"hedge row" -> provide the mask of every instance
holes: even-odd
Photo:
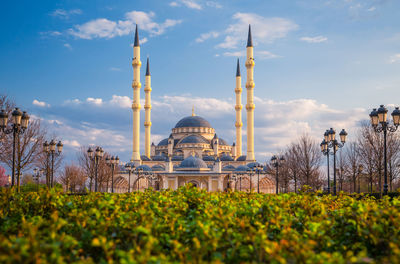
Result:
[[[150,191],[127,194],[93,193],[83,196],[65,195],[58,191],[46,191],[18,194],[8,189],[0,190],[0,263],[114,263],[223,262],[236,263],[251,262],[284,263],[400,263],[400,198],[377,200],[373,197],[321,196],[313,193],[269,195],[239,192],[229,193],[211,193],[186,186],[175,191],[168,190],[159,192]]]

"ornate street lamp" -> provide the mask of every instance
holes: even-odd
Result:
[[[40,170],[37,168],[36,168],[32,171],[34,171],[34,173],[32,177],[33,177],[33,180],[35,180],[37,184],[37,191],[39,191],[39,179],[41,176],[43,172],[43,171],[41,168]]]
[[[135,169],[136,168],[134,164],[135,163],[127,163],[126,165],[125,163],[125,168],[128,172],[129,173],[128,180],[128,193],[130,193],[131,181],[131,174]]]
[[[271,163],[276,169],[276,194],[280,193],[279,192],[279,188],[278,187],[279,183],[279,179],[278,175],[279,167],[282,167],[285,162],[285,158],[283,156],[279,157],[274,155],[271,159]]]
[[[46,180],[48,187],[54,187],[54,157],[60,155],[63,149],[63,145],[60,140],[57,144],[53,139],[52,139],[49,144],[46,140],[43,145],[43,150],[47,155],[47,167],[49,167],[49,160],[51,156],[51,164],[50,175],[47,176]]]
[[[263,165],[262,165],[258,163],[258,165],[257,163],[254,167],[254,169],[257,174],[257,193],[260,193],[259,182],[260,184],[260,173],[263,173],[263,167],[264,169]]]
[[[87,151],[88,156],[93,163],[95,168],[95,192],[99,191],[98,190],[98,167],[99,163],[102,158],[104,154],[104,152],[102,148],[98,146],[98,148],[97,146],[94,152],[90,147],[89,147]]]
[[[328,193],[330,193],[329,164],[329,156],[330,148],[334,149],[333,150],[334,164],[334,169],[333,190],[333,194],[336,195],[336,152],[341,148],[344,146],[348,134],[343,128],[339,134],[341,143],[336,140],[336,131],[332,128],[328,129],[324,134],[324,139],[322,143],[321,144],[321,150],[323,150],[324,154],[327,155],[328,161]]]
[[[106,160],[107,166],[108,164],[111,168],[112,172],[112,179],[111,188],[111,192],[114,193],[114,174],[115,166],[119,165],[119,158],[117,155],[116,157],[112,156],[111,159],[107,157]]]
[[[374,108],[370,114],[371,124],[377,134],[378,133],[383,132],[384,136],[384,190],[384,195],[387,195],[388,191],[387,160],[387,131],[394,133],[397,129],[400,124],[400,112],[399,107],[396,107],[392,113],[393,125],[390,125],[390,121],[387,121],[387,116],[388,110],[384,105],[380,105],[379,109]]]
[[[361,181],[361,177],[363,170],[363,166],[360,164],[358,167],[358,192],[359,194],[361,189],[360,187]]]
[[[12,170],[12,181],[11,186],[15,186],[15,159],[16,145],[17,139],[19,142],[19,135],[24,133],[28,126],[30,117],[26,112],[20,112],[19,108],[15,108],[11,115],[12,124],[8,129],[7,126],[9,116],[4,109],[0,111],[0,129],[3,133],[8,134],[13,134],[13,149]],[[18,192],[19,191],[20,179],[18,174],[17,179]]]
[[[12,123],[10,127],[7,129],[8,117],[8,113],[4,110],[0,110],[0,130],[5,134],[13,134],[13,154],[12,169],[11,186],[15,186],[15,152],[16,148],[17,140],[19,140],[19,135],[25,132],[28,127],[29,123],[29,116],[26,112],[22,112],[16,107],[11,114],[11,119]],[[19,190],[19,184],[20,178],[18,174],[17,179],[18,192]]]
[[[327,192],[330,193],[330,178],[329,161],[329,155],[333,155],[333,153],[331,153],[329,147],[328,149],[328,144],[326,140],[325,139],[326,137],[329,140],[327,136],[328,134],[327,130],[324,134],[324,139],[321,143],[320,145],[321,149],[321,151],[323,154],[323,155],[327,156],[327,179],[328,183],[327,188]]]

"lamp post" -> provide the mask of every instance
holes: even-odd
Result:
[[[51,164],[50,175],[49,173],[47,177],[49,181],[48,183],[47,183],[49,187],[54,187],[54,158],[55,156],[59,156],[61,154],[63,147],[63,145],[61,141],[60,141],[57,143],[52,139],[49,144],[47,141],[44,142],[43,147],[44,152],[47,154],[47,167],[49,167],[49,159],[51,156]]]
[[[285,162],[285,159],[282,155],[279,159],[279,157],[275,155],[271,158],[271,161],[272,165],[276,168],[276,194],[280,193],[279,192],[279,187],[278,189],[279,181],[278,175],[279,167],[282,167]]]
[[[327,191],[329,195],[330,193],[330,177],[329,160],[329,155],[331,155],[334,153],[331,153],[329,147],[328,149],[328,145],[325,140],[325,139],[321,142],[320,146],[321,148],[321,153],[322,151],[323,155],[327,156],[327,183],[328,181],[327,187]],[[326,131],[324,135],[324,137],[326,137],[328,132]]]
[[[125,168],[128,172],[129,173],[128,180],[128,193],[130,193],[131,181],[131,172],[135,170],[135,166],[134,163],[127,163],[126,165],[125,163]]]
[[[116,157],[112,156],[111,159],[107,157],[106,159],[106,163],[111,167],[112,173],[111,191],[113,194],[114,192],[114,176],[115,166],[118,165],[119,165],[119,158],[117,155]]]
[[[93,163],[95,168],[95,192],[99,191],[98,190],[98,166],[104,154],[104,153],[103,149],[99,146],[97,146],[94,152],[89,146],[88,151],[87,149],[88,156]]]
[[[153,184],[153,181],[157,179],[157,178],[153,172],[147,172],[146,171],[145,176],[150,182],[151,188],[152,186],[154,190]]]
[[[341,143],[336,140],[336,131],[332,128],[328,129],[324,134],[324,139],[322,143],[321,144],[321,149],[325,149],[323,150],[327,153],[329,153],[331,148],[333,149],[334,165],[334,169],[333,190],[333,194],[336,195],[336,165],[336,153],[339,149],[343,147],[346,141],[346,138],[348,134],[343,128],[339,134]],[[328,189],[330,193],[330,182],[328,182]],[[328,158],[329,160],[329,154],[328,156],[327,154]],[[328,173],[328,178],[329,176],[329,171]]]
[[[0,130],[5,134],[13,134],[13,138],[12,171],[12,181],[11,186],[15,186],[15,156],[17,139],[19,142],[19,135],[24,133],[28,126],[29,122],[29,115],[25,112],[20,112],[19,108],[15,108],[11,113],[12,121],[11,127],[7,128],[8,119],[8,115],[3,108],[0,112]],[[19,192],[19,185],[20,179],[18,174],[17,184]]]
[[[387,132],[395,132],[400,124],[400,112],[399,107],[396,107],[392,113],[393,125],[390,125],[390,123],[387,119],[387,115],[388,111],[384,105],[379,105],[381,106],[377,109],[374,108],[370,114],[371,122],[372,126],[377,134],[378,133],[383,132],[384,136],[384,190],[384,195],[387,195],[388,191],[387,170]]]
[[[37,185],[37,191],[39,191],[39,177],[40,179],[42,172],[43,174],[43,170],[41,168],[40,170],[37,168],[34,169],[33,179],[36,181]]]
[[[360,193],[361,187],[360,189],[361,184],[360,186],[361,180],[360,180],[363,170],[363,166],[360,164],[358,167],[358,193]]]
[[[257,173],[257,193],[260,193],[259,183],[260,181],[260,174],[263,170],[263,165],[259,164],[256,164],[254,168],[256,173]]]
[[[136,185],[137,187],[137,191],[139,191],[139,185],[140,175],[143,171],[143,168],[139,166],[139,167],[136,168],[135,171],[137,175],[137,181],[136,179],[137,185]]]

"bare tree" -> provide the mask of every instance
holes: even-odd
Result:
[[[353,192],[356,192],[356,185],[358,174],[358,168],[361,162],[360,161],[360,156],[359,145],[355,142],[349,142],[344,150],[345,150],[346,158],[348,165],[347,169],[348,169],[349,180],[352,182],[353,188]]]
[[[316,141],[311,138],[310,136],[305,134],[306,135],[301,136],[298,141],[293,144],[293,153],[296,157],[295,159],[297,163],[297,169],[299,182],[301,186],[306,185],[310,186],[314,189],[320,189],[322,185],[322,181],[320,177],[320,169],[322,154],[321,154],[319,146]]]
[[[86,177],[84,173],[81,168],[73,164],[71,164],[64,167],[64,171],[61,176],[60,180],[66,190],[70,190],[72,192],[78,191],[82,191],[84,189],[85,185]]]

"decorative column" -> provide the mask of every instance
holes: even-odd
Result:
[[[140,69],[141,65],[140,56],[140,47],[139,43],[138,28],[136,24],[134,47],[134,57],[132,61],[133,71],[133,80],[132,84],[133,92],[133,102],[132,106],[133,112],[133,151],[131,161],[135,162],[140,162],[140,107],[141,109],[140,100],[140,90],[141,86],[140,79]]]
[[[145,106],[144,104],[145,112],[145,124],[144,122],[145,130],[145,154],[149,159],[151,155],[151,146],[150,142],[151,132],[151,124],[152,126],[151,119],[151,107],[152,109],[151,102],[151,90],[152,92],[151,85],[151,77],[149,67],[149,58],[147,58],[147,63],[145,81],[145,89],[144,87],[145,95]]]
[[[246,161],[255,161],[254,150],[254,111],[255,107],[254,102],[254,90],[255,84],[253,78],[253,73],[255,62],[254,64],[253,48],[251,32],[251,28],[249,24],[248,38],[247,45],[247,59],[245,65],[247,69],[247,80],[246,84],[247,94],[247,102],[246,106],[247,114],[247,156]]]
[[[242,118],[242,114],[241,109],[242,111],[241,96],[242,91],[241,82],[241,76],[240,72],[239,59],[237,59],[236,81],[236,86],[235,90],[236,98],[236,104],[235,108],[236,114],[236,121],[235,125],[236,129],[236,152],[235,156],[239,158],[242,154],[242,125],[243,127]]]

